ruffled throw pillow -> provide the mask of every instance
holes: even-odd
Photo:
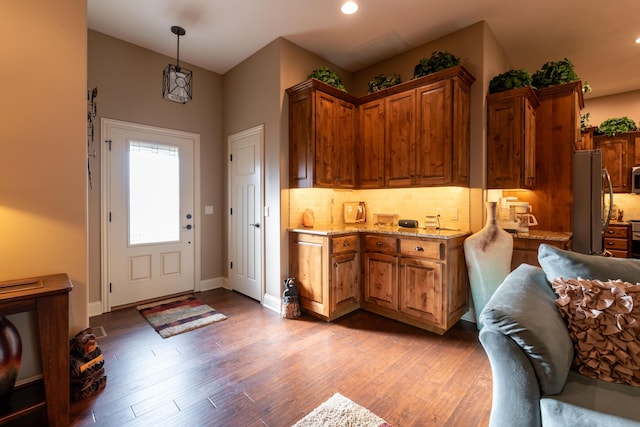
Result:
[[[640,283],[634,284],[620,280],[611,280],[607,281],[578,279],[564,279],[560,277],[553,280],[553,287],[559,298],[555,301],[567,324],[575,348],[574,363],[580,373],[586,376],[612,382],[629,384],[636,387],[640,386]]]

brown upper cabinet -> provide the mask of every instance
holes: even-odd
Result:
[[[602,153],[604,167],[608,170],[611,179],[613,191],[617,193],[628,193],[632,191],[631,186],[631,168],[640,165],[640,132],[628,132],[612,136],[602,135],[595,135],[593,138],[595,148],[601,149]]]
[[[452,185],[469,186],[469,125],[470,86],[476,79],[462,66],[457,66],[386,89],[357,99],[317,80],[309,80],[286,90],[289,96],[290,140],[290,187],[372,188]],[[348,109],[347,104],[356,106],[357,111]]]
[[[536,165],[536,109],[540,104],[531,87],[524,87],[487,95],[487,188],[492,189],[535,189]]]
[[[316,79],[310,79],[287,90],[289,101],[290,188],[324,187],[329,188],[355,188],[355,162],[356,98]]]
[[[384,187],[385,165],[385,99],[378,99],[361,104],[358,108],[358,135],[356,148],[357,158],[357,184],[358,188],[380,188]]]

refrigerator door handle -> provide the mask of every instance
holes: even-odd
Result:
[[[603,217],[603,225],[602,229],[604,231],[608,227],[611,220],[613,205],[613,191],[611,179],[609,174],[606,168],[602,168],[602,176],[605,183],[605,187],[608,191],[609,201],[608,211]],[[603,193],[603,199],[607,196]],[[603,202],[603,210],[605,205]]]

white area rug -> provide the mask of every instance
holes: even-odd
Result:
[[[293,427],[391,427],[385,421],[370,411],[338,393],[334,395],[292,426]]]

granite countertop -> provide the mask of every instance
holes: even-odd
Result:
[[[531,230],[527,233],[513,233],[514,238],[528,239],[541,240],[564,241],[569,241],[572,237],[572,232],[561,232],[538,230]]]
[[[377,226],[366,224],[362,225],[330,226],[332,225],[308,227],[290,228],[287,231],[292,232],[330,236],[358,232],[399,235],[404,236],[449,239],[470,235],[472,232],[461,230],[440,229],[428,228],[430,229],[421,228],[407,228],[395,226]]]

